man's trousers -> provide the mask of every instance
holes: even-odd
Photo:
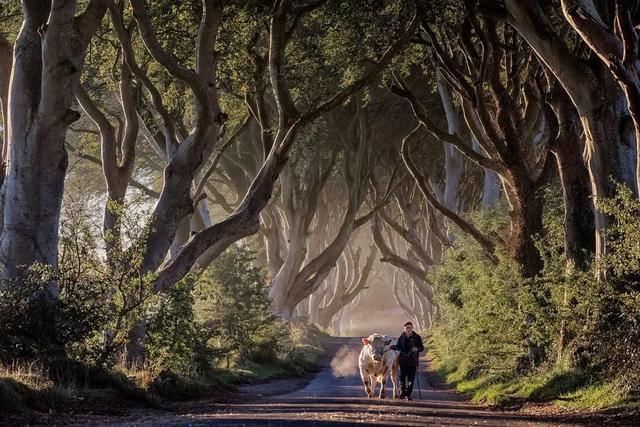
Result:
[[[400,365],[400,379],[401,393],[405,396],[410,396],[413,390],[414,382],[417,370],[417,366],[406,366]]]

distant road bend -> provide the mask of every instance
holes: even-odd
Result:
[[[414,388],[413,402],[390,399],[366,398],[357,369],[357,357],[362,345],[359,338],[331,338],[328,344],[328,357],[322,368],[306,386],[294,392],[273,396],[256,392],[241,403],[217,403],[203,402],[196,407],[191,406],[179,414],[141,417],[135,420],[121,420],[115,425],[170,425],[193,426],[288,426],[344,426],[355,425],[434,426],[466,426],[471,425],[494,426],[568,426],[587,425],[582,423],[528,416],[513,412],[490,411],[485,408],[468,403],[453,391],[444,389],[423,366],[420,373],[420,393]],[[387,396],[392,396],[390,380],[387,385]]]

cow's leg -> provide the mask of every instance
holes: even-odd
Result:
[[[374,397],[376,385],[376,377],[374,376],[370,376],[369,379],[371,386],[370,392],[368,395],[369,399],[370,398]]]
[[[393,398],[395,399],[399,398],[398,385],[397,386],[398,378],[398,367],[395,363],[392,367],[391,372],[391,379],[393,387]]]
[[[384,399],[386,396],[386,391],[385,389],[387,380],[387,376],[386,374],[380,377],[381,387],[380,391],[379,396],[380,399]]]
[[[365,391],[368,397],[372,397],[373,393],[372,394],[371,380],[370,382],[371,377],[367,374],[363,375],[360,375],[364,385]]]

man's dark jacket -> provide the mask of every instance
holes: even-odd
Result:
[[[404,333],[399,337],[397,342],[393,349],[399,351],[398,361],[401,366],[417,366],[418,362],[419,353],[424,351],[422,339],[415,331],[411,336],[408,336]],[[417,347],[417,352],[413,353],[411,351],[413,347]]]

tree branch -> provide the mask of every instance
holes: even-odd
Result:
[[[137,189],[147,196],[156,199],[158,199],[160,195],[159,193],[153,190],[131,177],[129,180],[129,182],[132,187]],[[88,154],[84,153],[71,145],[72,144],[67,143],[66,148],[76,156],[82,159],[87,160],[97,165],[102,168],[102,161],[95,157]]]
[[[431,205],[435,208],[478,242],[487,256],[492,262],[496,263],[499,261],[495,255],[495,248],[498,243],[493,239],[485,235],[473,225],[439,202],[437,198],[430,191],[427,184],[428,178],[422,175],[414,163],[410,155],[409,148],[409,139],[419,128],[415,128],[408,136],[404,138],[402,145],[402,157],[408,170],[413,177],[423,195]]]

